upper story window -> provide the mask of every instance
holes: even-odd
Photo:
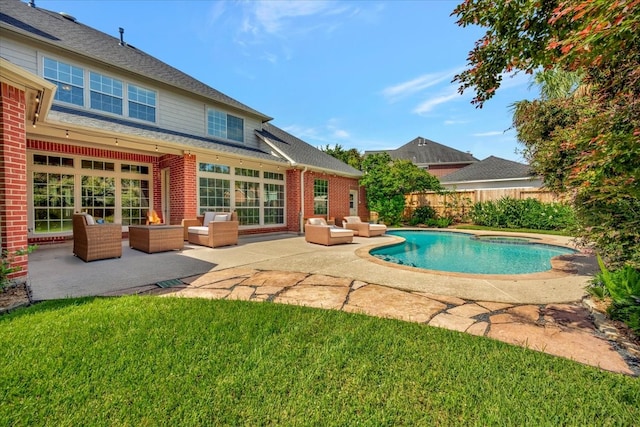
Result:
[[[129,84],[128,87],[128,101],[129,115],[130,117],[151,122],[156,122],[156,92],[135,85]]]
[[[156,122],[157,92],[128,82],[93,71],[74,66],[64,62],[44,57],[43,77],[57,86],[55,100],[73,104],[85,108],[85,94],[89,104],[88,108],[154,123]],[[85,78],[89,80],[89,85],[85,88]]]
[[[216,110],[208,109],[207,114],[207,132],[209,135],[228,139],[240,142],[244,142],[244,119]]]
[[[55,100],[69,103],[80,106],[84,106],[84,71],[82,68],[48,58],[44,58],[44,78],[58,86],[55,95]]]
[[[123,115],[123,88],[122,81],[94,72],[90,72],[90,102],[91,108],[119,115]]]

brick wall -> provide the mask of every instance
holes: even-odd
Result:
[[[20,249],[26,249],[28,245],[27,234],[26,165],[26,143],[25,120],[26,103],[24,91],[1,82],[0,93],[0,132],[2,139],[0,146],[0,237],[2,244],[2,249],[12,253]],[[9,275],[9,279],[17,281],[25,281],[28,271],[27,255],[19,255],[12,258],[12,266],[21,268],[20,270]]]

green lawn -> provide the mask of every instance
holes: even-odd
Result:
[[[417,324],[334,311],[266,303],[131,296],[119,298],[90,298],[41,303],[0,317],[0,426],[50,425],[54,426],[99,425],[316,425],[320,426],[385,425],[632,425],[640,420],[640,380],[488,339]]]

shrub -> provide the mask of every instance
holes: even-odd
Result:
[[[13,273],[17,272],[21,270],[21,266],[12,265],[15,258],[17,256],[25,255],[30,253],[38,247],[34,245],[32,246],[28,246],[27,249],[20,249],[10,253],[6,250],[2,250],[2,261],[0,265],[0,291],[4,290],[4,289],[10,282],[8,276]]]
[[[625,322],[635,333],[640,335],[640,271],[629,265],[617,270],[609,271],[604,264],[602,258],[598,255],[598,263],[600,267],[600,272],[592,279],[592,284],[588,290],[590,294],[601,299],[606,298],[611,298],[612,303],[607,310],[609,316],[613,319]]]
[[[437,218],[437,214],[435,210],[432,206],[428,205],[424,205],[419,207],[415,209],[409,221],[410,225],[414,226],[420,224],[427,224],[429,220],[433,220]]]
[[[543,203],[535,199],[518,200],[510,197],[504,197],[496,201],[478,202],[471,209],[470,216],[475,225],[504,228],[524,228],[540,230],[560,230],[573,228],[576,223],[574,211],[569,205],[558,203]]]

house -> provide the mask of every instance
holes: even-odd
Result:
[[[466,153],[438,143],[422,137],[417,137],[404,145],[394,150],[365,151],[365,155],[387,152],[392,159],[402,159],[411,161],[420,168],[428,170],[430,174],[439,178],[479,161],[469,153]]]
[[[126,42],[122,28],[116,37],[93,29],[67,13],[55,13],[18,0],[0,0],[0,64],[2,145],[0,149],[0,231],[3,249],[12,252],[33,243],[64,241],[72,236],[72,213],[85,211],[108,222],[120,223],[125,237],[129,225],[144,223],[147,210],[154,209],[167,224],[175,224],[209,210],[238,212],[240,234],[301,231],[306,216],[342,217],[350,215],[368,216],[364,192],[358,183],[361,173],[270,123],[272,118],[193,78]],[[26,257],[16,257],[16,264],[24,268],[16,277],[26,276]]]
[[[469,165],[452,173],[448,174],[440,179],[441,184],[445,189],[452,190],[478,190],[501,189],[511,189],[515,188],[524,189],[539,189],[543,183],[541,177],[535,175],[529,165],[524,164],[494,156],[490,156],[483,160]]]

